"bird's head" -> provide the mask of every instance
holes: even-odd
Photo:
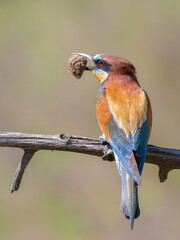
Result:
[[[84,57],[93,61],[94,65],[95,66],[86,66],[85,70],[92,71],[93,74],[97,77],[100,82],[101,83],[105,81],[111,73],[131,76],[135,81],[136,77],[136,70],[132,63],[131,63],[127,60],[121,57],[114,55],[98,54],[94,56],[92,55],[81,53],[73,53],[76,55],[84,56]]]

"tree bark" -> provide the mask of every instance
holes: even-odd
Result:
[[[10,147],[21,148],[25,151],[22,159],[14,176],[13,183],[11,188],[11,192],[18,190],[24,171],[36,151],[43,150],[51,150],[66,151],[75,152],[97,156],[101,157],[103,160],[112,161],[114,160],[114,156],[111,148],[108,143],[104,142],[100,139],[89,138],[87,137],[75,136],[67,134],[52,135],[32,134],[27,133],[9,132],[0,132],[0,147]],[[180,169],[180,150],[175,149],[163,148],[151,145],[148,145],[146,160],[147,163],[155,164],[159,166],[159,176],[161,183],[167,179],[168,172],[173,169]]]

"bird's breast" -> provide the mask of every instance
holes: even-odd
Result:
[[[96,107],[96,116],[100,127],[102,131],[105,135],[108,140],[110,137],[108,126],[108,124],[110,120],[112,115],[109,107],[107,102],[106,95],[106,91],[105,89],[101,89],[98,94],[97,98]]]
[[[109,123],[111,117],[113,117],[117,125],[121,130],[122,128],[128,137],[131,132],[131,135],[134,135],[138,127],[141,127],[143,123],[147,120],[147,99],[145,94],[143,90],[135,83],[127,82],[123,83],[119,81],[112,81],[104,84],[104,89],[101,89],[98,98],[96,108],[96,113],[99,124],[102,130],[102,124],[104,127]]]

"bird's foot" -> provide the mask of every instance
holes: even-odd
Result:
[[[98,137],[100,138],[98,138],[100,142],[101,140],[102,144],[106,142],[107,142],[106,139],[105,135],[104,134],[100,136]]]
[[[112,149],[108,149],[106,153],[102,156],[102,159],[106,161],[114,161],[114,155]]]

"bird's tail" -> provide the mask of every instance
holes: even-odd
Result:
[[[129,218],[131,222],[131,229],[133,229],[134,221],[134,219],[138,217],[140,214],[140,212],[138,200],[138,186],[131,176],[123,166],[121,164],[121,171],[122,185],[122,189],[121,204],[120,209],[125,215],[125,217]]]

